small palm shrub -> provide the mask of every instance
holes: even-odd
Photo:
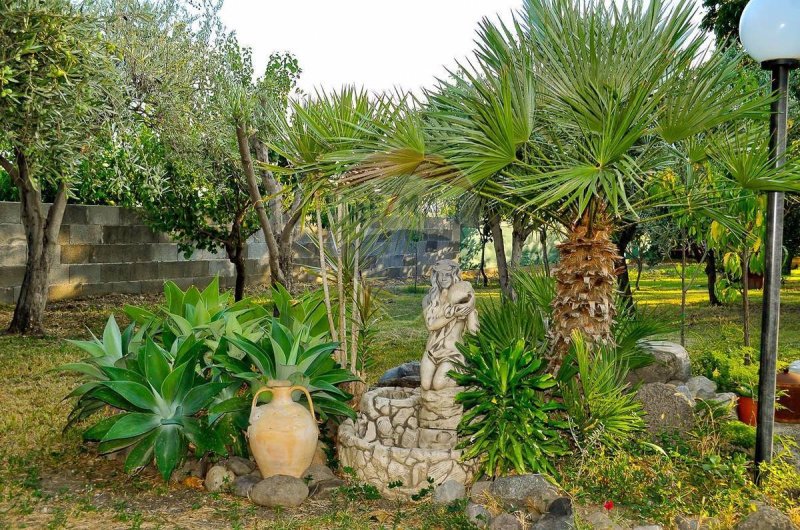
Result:
[[[544,373],[545,362],[525,347],[524,341],[520,340],[513,345],[496,350],[487,342],[472,343],[461,347],[466,361],[459,372],[450,372],[457,383],[470,389],[457,395],[457,399],[464,407],[464,415],[459,425],[459,434],[464,438],[459,447],[464,448],[464,459],[478,458],[483,472],[489,476],[500,476],[512,471],[519,473],[536,472],[554,473],[554,458],[566,453],[566,444],[559,431],[566,425],[555,418],[561,407],[558,403],[545,397],[544,392],[554,388],[556,383],[551,375]]]
[[[612,348],[602,347],[591,348],[580,333],[576,332],[572,337],[570,351],[558,376],[562,397],[572,430],[577,442],[596,441],[611,447],[620,447],[644,429],[641,405],[632,394],[626,381],[628,373],[627,365],[620,361],[618,354]]]

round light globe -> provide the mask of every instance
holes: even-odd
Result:
[[[783,59],[800,59],[800,0],[751,0],[744,9],[740,21],[740,37],[745,50],[757,61],[762,62]]]

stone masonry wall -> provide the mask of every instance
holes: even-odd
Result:
[[[50,299],[61,299],[102,295],[110,293],[134,294],[160,292],[165,280],[172,280],[182,287],[194,284],[203,287],[217,274],[225,287],[233,287],[234,270],[222,249],[216,254],[206,251],[196,251],[187,259],[178,249],[178,245],[165,234],[153,232],[133,212],[119,207],[103,206],[67,205],[61,229],[56,256],[50,275]],[[15,202],[0,202],[0,304],[15,304],[24,275],[27,243],[20,219],[20,205]],[[410,231],[399,230],[378,239],[382,242],[367,259],[369,275],[395,279],[412,278],[415,270],[415,253]],[[420,279],[425,278],[430,266],[438,259],[455,258],[459,249],[460,229],[458,225],[442,219],[428,219],[418,245]],[[269,280],[267,252],[262,233],[258,232],[247,242],[246,265],[249,285],[267,284]],[[318,266],[316,248],[308,234],[302,234],[297,240],[295,247],[296,274],[300,277],[314,277],[309,268]]]

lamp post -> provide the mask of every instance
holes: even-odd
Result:
[[[800,66],[800,2],[796,0],[751,0],[744,9],[740,22],[740,38],[747,53],[772,73],[772,88],[777,98],[772,104],[770,126],[770,148],[777,167],[784,164],[787,138],[788,82],[790,70]],[[765,268],[760,353],[757,426],[755,458],[755,478],[757,483],[760,479],[759,463],[771,461],[773,449],[773,436],[780,306],[780,295],[784,210],[784,193],[776,191],[767,191]]]

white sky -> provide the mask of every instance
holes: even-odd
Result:
[[[361,0],[226,0],[221,15],[227,27],[237,33],[241,44],[252,48],[256,73],[261,74],[269,54],[275,51],[290,51],[298,58],[302,72],[298,86],[307,93],[318,87],[332,89],[352,83],[372,91],[388,90],[396,86],[414,91],[423,86],[430,86],[436,76],[446,76],[445,66],[454,66],[454,59],[462,59],[471,53],[478,23],[484,17],[494,18],[501,13],[504,20],[510,20],[511,11],[521,8],[522,0]]]

